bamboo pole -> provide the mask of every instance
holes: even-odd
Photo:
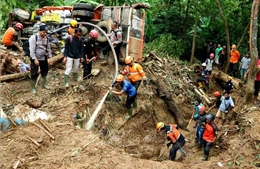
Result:
[[[55,139],[55,137],[49,132],[39,125],[35,123],[32,123],[43,131],[50,137],[53,139]]]

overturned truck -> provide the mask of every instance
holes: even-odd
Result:
[[[57,39],[59,44],[63,45],[65,40],[68,35],[68,28],[70,20],[73,19],[77,20],[79,24],[88,22],[89,24],[82,24],[83,38],[87,38],[90,30],[94,29],[94,27],[89,25],[93,24],[101,29],[108,34],[111,30],[111,24],[114,20],[119,23],[119,27],[123,34],[123,44],[121,48],[120,55],[120,61],[123,61],[126,56],[130,55],[134,57],[135,61],[140,62],[142,61],[142,53],[144,45],[145,8],[149,7],[148,5],[140,3],[134,4],[130,6],[126,5],[122,6],[105,6],[101,4],[96,6],[86,3],[77,3],[72,6],[60,6],[58,7],[48,6],[41,8],[36,8],[35,11],[30,12],[20,9],[16,8],[10,13],[8,22],[7,26],[14,26],[17,22],[21,22],[25,27],[19,35],[19,41],[21,46],[33,34],[34,16],[36,15],[40,16],[42,22],[46,24],[48,28],[48,34],[51,35]],[[100,32],[97,40],[98,52],[102,59],[102,54],[101,49],[108,43],[106,37]]]

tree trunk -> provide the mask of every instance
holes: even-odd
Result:
[[[247,32],[249,28],[250,24],[249,22],[248,24],[244,30],[242,35],[237,45],[237,50],[239,48],[242,43]]]
[[[221,81],[226,82],[228,81],[228,78],[227,78],[229,75],[221,71],[217,70],[212,70],[212,72],[211,76],[212,76],[217,79]],[[233,84],[236,89],[239,89],[242,84],[242,81],[241,80],[237,78],[233,78],[232,81]]]
[[[218,5],[221,16],[224,23],[226,35],[226,39],[227,53],[227,63],[225,68],[225,72],[227,72],[229,66],[230,60],[230,40],[228,26],[227,21],[226,19],[223,11],[219,0],[216,0],[217,4]]]
[[[190,61],[190,65],[192,65],[194,61],[194,57],[196,42],[197,27],[198,21],[198,11],[197,13],[198,0],[196,0],[195,5],[195,21],[194,32],[192,44],[192,49]]]
[[[151,81],[151,83],[155,85],[157,89],[157,94],[160,98],[164,100],[164,101],[167,105],[168,110],[174,118],[176,122],[176,123],[181,129],[186,130],[187,130],[187,123],[184,118],[182,114],[178,109],[176,106],[175,102],[171,94],[170,94],[171,92],[166,87],[167,85],[162,81],[155,80],[158,78],[152,78]]]
[[[246,101],[247,103],[252,102],[253,98],[254,88],[254,84],[256,73],[256,63],[258,59],[257,41],[258,25],[258,21],[257,23],[258,18],[259,4],[259,0],[254,0],[253,3],[251,11],[250,28],[250,36],[249,41],[251,56],[250,66],[249,70],[248,79],[246,86]]]
[[[14,80],[18,78],[25,77],[26,77],[31,73],[29,72],[23,72],[25,73],[20,73],[10,74],[2,76],[0,76],[0,80],[1,82],[6,81]],[[51,59],[53,62],[53,64],[57,63],[59,61],[64,57],[62,53],[58,55],[51,58]]]

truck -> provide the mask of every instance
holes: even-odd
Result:
[[[33,11],[29,12],[22,9],[16,8],[9,14],[9,18],[8,20],[7,27],[15,25],[18,21],[24,25],[24,29],[20,32],[18,38],[21,46],[34,33],[32,33],[34,22],[34,16],[36,15],[40,16],[42,22],[46,24],[48,28],[48,34],[53,36],[57,39],[60,44],[64,44],[64,40],[68,37],[68,30],[69,22],[73,19],[77,20],[80,25],[83,32],[83,38],[88,38],[88,32],[95,28],[89,25],[93,24],[103,30],[107,34],[109,34],[111,30],[111,23],[114,21],[118,22],[119,28],[122,32],[123,36],[123,42],[120,53],[119,62],[124,61],[125,57],[130,55],[134,58],[136,62],[141,62],[144,44],[145,13],[145,9],[149,7],[149,4],[139,3],[130,5],[116,6],[105,6],[101,4],[94,6],[88,3],[77,3],[72,6],[46,6],[41,8],[37,8]],[[99,36],[97,39],[97,50],[101,59],[103,57],[101,51],[105,44],[106,45],[108,40],[103,33],[99,31]],[[91,24],[82,24],[80,23],[91,23]]]

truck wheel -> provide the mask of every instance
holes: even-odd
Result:
[[[78,18],[82,17],[93,18],[94,16],[93,12],[84,10],[73,10],[72,12],[72,16],[75,17],[80,17]]]
[[[73,10],[85,10],[93,12],[94,10],[94,6],[90,4],[86,3],[77,3],[73,5]]]
[[[13,11],[13,13],[14,17],[15,17],[20,20],[24,21],[25,20],[29,20],[30,16],[30,13],[24,10],[19,8],[15,8]]]
[[[110,29],[107,21],[102,21],[98,23],[97,26],[99,26],[102,30],[108,34],[109,32],[110,34]],[[97,39],[98,42],[106,42],[107,40],[106,36],[104,35],[99,31],[98,30],[99,34],[99,35]]]

